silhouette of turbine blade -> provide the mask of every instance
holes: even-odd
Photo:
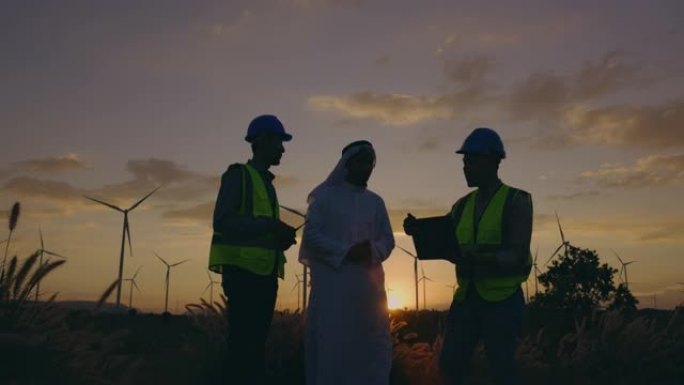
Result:
[[[134,274],[132,278],[133,279],[135,279],[140,271],[142,267],[143,266],[139,266],[139,267]]]
[[[417,256],[413,253],[402,247],[398,245],[395,246],[400,249],[409,255],[414,258],[417,258]]]
[[[180,262],[178,262],[174,264],[170,265],[170,267],[174,267],[177,266],[181,264],[189,261],[189,259],[185,259],[187,260],[184,260]]]
[[[45,253],[46,254],[54,256],[59,258],[66,259],[66,257],[48,250],[41,249],[41,251]]]
[[[124,210],[112,204],[99,200],[88,196],[84,196],[85,198],[98,203],[104,205],[120,212],[124,212]]]
[[[127,213],[126,214],[124,218],[124,225],[127,239],[128,239],[129,248],[130,256],[133,257],[133,253],[131,236],[130,231],[130,226]]]
[[[281,208],[289,212],[299,216],[305,219],[306,219],[306,215],[298,210],[282,205],[280,205]]]
[[[534,264],[536,265],[538,257],[539,247],[538,245],[535,252],[534,260]]]
[[[618,259],[620,263],[624,265],[624,262],[620,257],[617,252],[611,249],[611,250],[617,258]]]
[[[559,217],[556,211],[555,212],[554,210],[557,221],[562,241],[563,243],[567,242],[565,240],[564,234],[560,223]]]
[[[555,250],[544,264],[544,266],[547,266],[550,261],[555,257],[558,252],[565,244],[563,242],[561,245],[560,244],[556,250]]]
[[[202,293],[201,295],[202,295],[211,287],[213,282],[210,282],[205,288]]]
[[[138,201],[127,210],[129,211],[133,210],[137,207],[145,200],[151,196],[154,193],[162,187],[160,186],[159,186],[153,190]]]
[[[157,258],[159,258],[168,268],[169,264],[166,261],[155,252],[154,253]]]
[[[138,292],[142,292],[141,291],[137,285],[135,280],[133,280],[135,279],[131,280],[132,284],[136,289]]]
[[[44,245],[44,241],[42,232],[42,228],[40,226],[39,229],[39,234],[40,238],[41,250],[43,250],[45,249]]]

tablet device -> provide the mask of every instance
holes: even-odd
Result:
[[[455,233],[455,228],[451,216],[447,215],[446,216],[430,217],[417,219],[417,231],[413,238],[415,249],[419,260],[433,260],[440,259],[451,260],[458,252],[458,246]]]

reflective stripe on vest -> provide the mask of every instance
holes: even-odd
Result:
[[[215,232],[212,238],[209,260],[209,269],[221,274],[223,265],[231,265],[239,267],[256,274],[266,276],[272,274],[277,261],[279,278],[284,278],[284,265],[286,261],[283,252],[277,249],[271,236],[266,236],[250,240],[242,240],[228,234],[223,234]],[[239,213],[243,215],[250,215],[254,217],[267,217],[275,219],[279,219],[279,207],[276,197],[275,206],[271,204],[268,192],[261,176],[258,171],[248,164],[240,165],[242,169],[242,195]]]
[[[491,257],[501,249],[503,237],[503,217],[511,188],[503,184],[491,199],[480,219],[477,228],[475,228],[475,204],[478,190],[473,191],[466,199],[461,215],[456,227],[456,235],[461,251],[473,252],[476,259],[478,255]],[[531,255],[528,256],[526,264],[517,272],[502,273],[493,267],[480,264],[471,265],[464,263],[457,264],[457,276],[458,288],[454,297],[455,302],[465,300],[471,277],[473,280],[473,285],[482,299],[492,302],[500,301],[509,297],[517,291],[521,283],[526,281],[531,267]]]

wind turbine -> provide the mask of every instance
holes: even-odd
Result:
[[[188,261],[189,261],[189,259],[183,260],[183,261],[172,264],[167,263],[166,261],[155,252],[155,256],[161,260],[166,266],[167,268],[165,282],[165,308],[164,313],[168,313],[168,296],[169,292],[170,274],[170,269]]]
[[[42,230],[39,226],[40,244],[40,249],[38,250],[40,254],[39,265],[42,267],[44,263],[44,254],[54,256],[59,258],[66,259],[66,257],[51,251],[45,249],[44,241],[42,231]],[[36,303],[38,301],[40,289],[40,280],[36,284],[35,299]]]
[[[293,287],[292,291],[297,290],[297,310],[301,309],[300,302],[301,298],[299,294],[299,290],[302,286],[302,283],[305,281],[302,279],[300,274],[295,274],[296,279],[296,283]]]
[[[417,312],[419,309],[419,295],[418,290],[419,292],[418,285],[419,280],[418,275],[418,260],[417,256],[413,253],[402,247],[398,245],[396,246],[414,259],[413,269],[414,273],[415,300],[415,304],[416,310]]]
[[[208,289],[210,290],[209,301],[212,305],[213,303],[213,285],[215,284],[219,284],[222,282],[218,281],[214,281],[209,271],[207,271],[207,274],[210,282],[209,283],[202,293],[203,295]]]
[[[537,265],[539,247],[537,247],[533,261],[534,276],[535,284],[535,297],[538,293],[538,277],[541,273],[540,269],[538,267],[538,263]]]
[[[306,309],[307,301],[307,289],[309,285],[308,282],[308,267],[306,264],[302,264],[303,266],[303,274],[302,272],[303,279],[302,286],[303,284],[302,297],[302,310]],[[307,219],[306,215],[300,211],[283,205],[278,205],[283,209],[300,217],[306,220],[301,225],[295,228],[295,231],[297,231],[303,227],[307,223]],[[299,305],[299,299],[298,302]]]
[[[426,281],[429,281],[434,282],[433,280],[428,277],[424,274],[424,270],[422,266],[421,267],[421,276],[419,280],[423,282],[423,286],[424,306],[424,310],[426,310]]]
[[[108,207],[124,214],[121,246],[119,263],[118,280],[116,302],[116,308],[120,308],[120,302],[122,282],[124,249],[126,240],[128,238],[130,256],[133,256],[132,244],[131,240],[128,213],[136,208],[145,200],[160,188],[162,186],[159,186],[139,200],[127,209],[123,209],[117,206],[88,196],[84,196],[85,198]]]
[[[557,248],[551,255],[545,263],[544,266],[547,266],[549,262],[553,259],[561,248],[565,248],[564,252],[565,254],[563,255],[567,255],[567,250],[569,243],[565,238],[564,235],[560,222],[557,212],[555,212],[555,214],[557,221],[560,234],[562,242]]]
[[[637,262],[638,261],[632,261],[624,262],[620,257],[616,251],[612,250],[615,255],[621,264],[622,266],[619,275],[621,279],[624,271],[624,280],[626,288],[629,289],[628,277],[627,272],[627,266],[630,264]]]
[[[141,292],[135,280],[142,266],[140,266],[136,271],[132,277],[124,280],[130,282],[129,303],[128,305],[129,309],[134,309],[132,308],[133,288],[134,288],[140,292]]]

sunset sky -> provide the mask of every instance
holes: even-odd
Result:
[[[122,215],[84,199],[83,194],[127,207],[161,183],[164,187],[130,215],[134,256],[125,258],[125,278],[141,266],[134,303],[146,310],[162,309],[165,267],[154,257],[154,250],[171,262],[192,259],[171,272],[170,309],[182,311],[184,303],[197,302],[209,280],[206,273],[213,206],[221,173],[232,163],[249,159],[249,145],[243,140],[248,123],[256,114],[277,114],[294,137],[274,173],[281,203],[305,211],[307,194],[334,167],[345,144],[358,139],[372,140],[379,159],[369,187],[383,197],[391,213],[397,244],[413,250],[411,239],[403,234],[400,222],[408,211],[419,217],[443,214],[468,190],[461,171],[461,156],[454,153],[470,130],[483,125],[498,130],[509,152],[499,172],[504,182],[533,193],[535,217],[532,247],[542,264],[560,242],[553,210],[559,214],[568,241],[597,251],[605,263],[619,267],[612,250],[635,263],[629,266],[630,287],[643,306],[672,307],[684,299],[684,191],[684,3],[680,1],[382,1],[346,0],[218,1],[5,1],[0,6],[0,208],[5,219],[13,201],[21,201],[23,210],[10,252],[24,258],[38,247],[38,228],[42,226],[47,248],[68,257],[68,263],[48,277],[42,288],[66,300],[94,300],[117,275]],[[392,304],[413,307],[412,259],[396,248],[385,266]],[[426,262],[428,308],[447,308],[456,278],[449,262]],[[279,291],[278,308],[296,308],[295,273],[301,272],[295,246],[288,251],[287,275]],[[4,218],[0,238],[8,237]],[[283,215],[294,226],[301,220]]]

